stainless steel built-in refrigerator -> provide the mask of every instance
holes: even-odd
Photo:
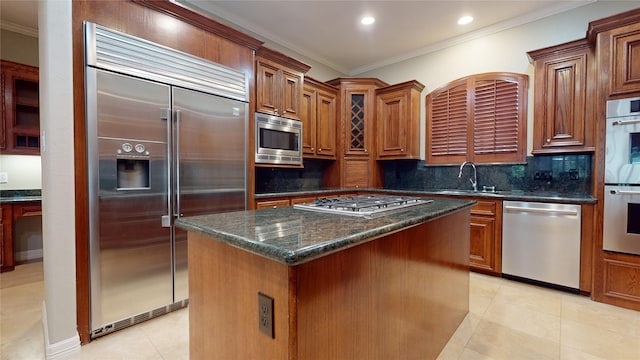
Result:
[[[86,74],[90,227],[91,335],[96,337],[187,305],[188,292],[186,232],[173,226],[176,217],[246,209],[246,191],[247,82],[244,74],[221,66],[92,24],[86,24],[87,61]]]

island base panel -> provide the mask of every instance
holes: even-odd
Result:
[[[469,210],[467,209],[298,265],[289,266],[230,246],[222,242],[193,232],[189,232],[190,358],[195,359],[263,358],[268,359],[432,359],[436,357],[467,314],[469,306]],[[258,292],[274,298],[274,339],[259,330]]]

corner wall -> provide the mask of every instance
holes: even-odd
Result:
[[[45,354],[47,359],[67,359],[80,351],[80,339],[77,331],[76,316],[75,214],[74,181],[73,81],[72,62],[72,0],[47,0],[38,2],[38,22],[39,32],[41,140],[42,172],[42,193],[44,273],[45,300],[43,306],[43,323],[45,338]]]

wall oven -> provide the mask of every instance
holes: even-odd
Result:
[[[640,255],[640,97],[607,101],[606,138],[605,182],[603,233],[603,250]]]
[[[301,122],[280,117],[258,113],[255,113],[255,163],[283,165],[302,165],[302,124]]]

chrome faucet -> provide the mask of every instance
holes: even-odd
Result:
[[[477,192],[477,172],[476,167],[474,163],[469,161],[466,161],[461,164],[459,172],[458,178],[461,178],[462,176],[464,166],[468,164],[472,166],[473,170],[473,178],[470,177],[469,180],[471,182],[473,189],[474,192]]]

